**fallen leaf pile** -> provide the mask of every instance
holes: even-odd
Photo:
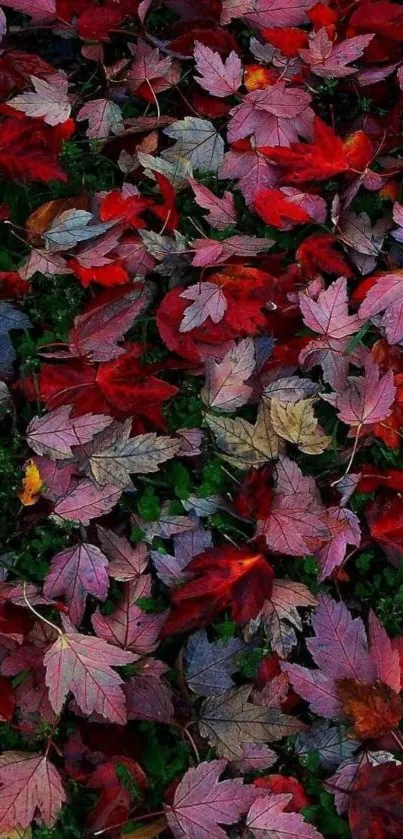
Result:
[[[403,836],[403,459],[403,207],[402,200],[403,6],[390,0],[40,0],[7,0],[0,12],[0,176],[2,182],[0,272],[0,415],[5,505],[0,526],[5,532],[0,558],[0,839],[75,837],[214,839],[239,836],[255,839],[383,839]]]

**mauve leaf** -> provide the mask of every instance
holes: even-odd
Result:
[[[233,638],[228,641],[220,640],[212,643],[208,641],[206,630],[199,630],[189,638],[186,648],[186,654],[187,669],[186,676],[189,687],[197,694],[203,696],[220,695],[234,686],[231,676],[237,669],[236,656],[245,649],[245,644],[239,639]]]
[[[4,832],[12,830],[19,826],[25,829],[29,826],[38,812],[47,827],[52,827],[55,823],[66,797],[60,776],[54,765],[44,755],[40,754],[17,751],[4,751],[0,757],[0,830]]]
[[[160,464],[175,456],[180,448],[180,440],[164,436],[158,437],[154,432],[146,433],[129,439],[119,439],[110,447],[93,453],[90,458],[90,466],[92,474],[97,483],[103,485],[111,484],[124,489],[132,486],[130,475],[134,473],[146,474],[158,471]]]
[[[46,250],[52,253],[61,251],[70,250],[76,246],[79,242],[86,241],[102,234],[115,224],[115,221],[100,223],[90,224],[93,218],[92,213],[84,210],[71,209],[65,211],[56,217],[48,230],[43,235],[46,246]]]
[[[206,549],[212,547],[212,541],[211,532],[202,528],[195,521],[195,529],[178,534],[173,537],[174,549],[174,556],[156,551],[151,551],[150,555],[159,578],[167,586],[172,587],[186,579],[185,571],[186,567],[197,554],[201,553]]]
[[[85,636],[75,632],[62,633],[46,653],[44,659],[46,671],[46,682],[49,692],[49,700],[56,714],[60,714],[68,694],[72,693],[82,713],[88,716],[95,712],[105,719],[122,725],[127,721],[125,699],[122,689],[122,679],[111,667],[129,664],[136,660],[136,655],[113,646],[100,638]]]
[[[242,340],[232,349],[227,353],[221,362],[210,361],[206,362],[206,382],[201,393],[201,398],[207,407],[227,412],[232,412],[247,402],[251,395],[253,389],[245,383],[252,373],[255,366],[255,356],[254,343],[250,337]]]
[[[46,576],[44,586],[44,594],[51,599],[64,595],[68,608],[68,614],[73,624],[79,626],[85,610],[87,595],[92,595],[103,602],[107,597],[109,585],[107,568],[108,564],[107,559],[99,548],[90,544],[79,544],[56,554],[51,561],[50,569]]]
[[[85,134],[92,139],[106,139],[111,134],[118,134],[124,130],[124,126],[122,114],[120,107],[112,101],[103,98],[92,100],[81,107],[76,117],[77,121],[88,120],[88,126]]]
[[[81,446],[91,441],[95,435],[107,428],[112,423],[112,418],[104,415],[86,414],[79,417],[71,417],[73,406],[69,405],[59,408],[40,417],[34,417],[29,424],[26,431],[28,443],[35,452],[40,455],[45,455],[55,460],[63,460],[73,457],[72,447]]]
[[[210,121],[191,116],[187,116],[171,124],[164,132],[167,136],[176,141],[175,146],[169,150],[170,154],[174,159],[183,158],[189,161],[193,168],[202,172],[217,171],[222,163],[224,151],[224,141]]]
[[[306,292],[299,294],[300,306],[305,325],[321,335],[331,338],[344,338],[353,334],[360,328],[361,322],[357,315],[349,315],[347,301],[347,282],[345,278],[341,277],[330,285],[329,288],[319,293],[317,300],[312,299]]]
[[[369,629],[370,657],[375,667],[375,674],[377,678],[390,687],[398,694],[401,689],[401,669],[400,658],[397,649],[392,648],[392,643],[385,630],[373,611],[371,610],[369,616]]]
[[[30,117],[41,117],[49,126],[55,126],[66,121],[70,117],[71,106],[68,94],[68,80],[57,74],[49,74],[48,80],[39,78],[35,76],[31,76],[31,81],[34,88],[35,92],[25,92],[15,97],[9,101],[8,105],[15,109],[24,113]]]
[[[54,17],[56,14],[56,5],[55,0],[8,0],[2,4],[18,12],[29,15],[34,22],[42,22]]]
[[[344,602],[337,602],[326,595],[321,595],[318,600],[318,606],[313,616],[312,623],[316,637],[307,639],[307,646],[316,664],[327,674],[334,678],[348,678],[371,682],[374,677],[374,669],[369,656],[364,626],[360,618],[353,619]]]
[[[202,736],[207,738],[211,746],[215,747],[218,755],[233,760],[239,760],[243,755],[242,745],[249,742],[258,743],[265,743],[275,741],[296,733],[304,727],[297,719],[286,715],[275,709],[268,709],[253,704],[249,700],[251,692],[251,685],[246,685],[238,689],[229,691],[218,697],[210,697],[204,701],[200,713],[199,729]]]
[[[312,825],[305,821],[299,813],[284,811],[293,796],[288,794],[273,795],[258,796],[247,815],[247,827],[257,839],[298,839],[323,839],[323,835]]]
[[[141,574],[146,570],[148,558],[148,549],[146,544],[140,542],[134,548],[125,537],[119,536],[112,531],[104,528],[98,525],[97,530],[98,537],[103,551],[109,560],[108,573],[109,576],[119,581],[124,582],[138,579]]]
[[[270,550],[296,556],[302,556],[310,553],[320,547],[330,538],[330,533],[326,523],[325,516],[313,477],[304,476],[296,463],[283,456],[276,466],[277,476],[277,484],[273,501],[269,516],[265,519],[258,521],[257,533],[263,535]]]
[[[202,763],[186,772],[176,789],[172,805],[165,807],[165,813],[171,830],[177,839],[212,839],[226,839],[227,835],[219,824],[229,825],[234,824],[246,813],[258,792],[251,786],[244,786],[241,778],[219,781],[219,777],[227,766],[227,760],[216,760]]]
[[[336,405],[340,419],[354,428],[360,429],[364,425],[382,422],[390,413],[396,394],[393,371],[389,370],[382,376],[380,369],[369,357],[365,364],[365,377],[349,377],[346,390],[336,396]]]
[[[218,197],[209,189],[196,181],[192,178],[189,178],[189,182],[193,190],[197,205],[209,211],[206,220],[212,227],[222,230],[235,225],[237,221],[237,214],[235,206],[234,197],[231,192],[225,191],[222,198]]]
[[[317,558],[321,567],[320,576],[320,580],[323,580],[330,576],[335,569],[341,566],[345,558],[348,545],[357,546],[360,544],[361,534],[359,519],[351,510],[340,507],[328,507],[327,514],[329,519],[334,521],[336,526],[335,534],[331,538],[325,547],[320,550],[317,554]]]
[[[378,276],[375,282],[367,292],[359,310],[359,316],[363,320],[382,314],[379,325],[384,330],[389,343],[396,344],[400,342],[403,338],[403,275],[397,272],[395,273],[388,273]]]
[[[160,677],[152,674],[147,675],[147,669],[145,674],[136,675],[127,681],[125,685],[125,693],[127,701],[127,711],[129,719],[148,721],[170,724],[173,720],[174,714],[174,708],[172,700],[172,693],[171,689],[166,682],[162,681]]]
[[[196,70],[200,75],[195,77],[196,81],[213,96],[224,97],[234,94],[238,89],[242,83],[243,72],[242,69],[242,63],[238,55],[233,51],[229,54],[224,63],[219,53],[214,51],[196,39],[195,43],[194,56],[196,64]]]
[[[214,324],[220,322],[223,318],[227,309],[227,301],[223,292],[220,286],[216,284],[208,282],[202,282],[188,288],[180,294],[182,298],[193,301],[185,310],[179,329],[182,334],[201,326],[209,317]]]
[[[64,519],[75,521],[88,525],[92,519],[99,517],[110,511],[115,505],[122,494],[122,490],[116,486],[108,485],[100,487],[89,480],[85,479],[72,489],[63,499],[59,500],[54,509],[54,513]]]
[[[71,355],[87,357],[89,361],[97,362],[109,361],[124,354],[124,349],[116,344],[132,326],[136,318],[149,304],[151,300],[150,288],[141,283],[132,288],[125,286],[111,298],[107,292],[99,295],[88,310],[76,316],[69,337],[69,350]]]
[[[241,104],[231,110],[232,119],[229,124],[228,141],[232,143],[253,135],[256,146],[260,147],[269,146],[289,146],[297,142],[300,135],[309,140],[312,133],[314,114],[310,107],[311,97],[307,92],[295,87],[287,87],[284,81],[279,80],[272,85],[263,89],[253,90],[245,96]]]
[[[92,617],[92,624],[97,636],[102,638],[111,644],[133,652],[140,656],[149,654],[157,648],[159,636],[167,616],[167,612],[150,614],[143,611],[135,602],[133,598],[135,591],[130,586],[126,586],[122,597],[117,604],[114,612],[110,615],[102,615],[98,609]]]
[[[299,55],[309,66],[312,73],[323,78],[341,78],[356,73],[357,69],[348,67],[349,64],[362,56],[365,49],[370,43],[375,35],[360,35],[343,40],[335,45],[330,39],[325,26],[309,36],[309,48],[299,50]]]

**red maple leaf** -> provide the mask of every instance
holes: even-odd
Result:
[[[193,559],[187,567],[186,571],[193,575],[192,579],[173,592],[172,599],[173,610],[163,630],[163,636],[166,637],[174,633],[187,631],[192,628],[205,626],[213,620],[216,615],[224,609],[230,608],[233,620],[238,623],[243,623],[257,616],[266,600],[271,596],[274,573],[271,566],[261,553],[253,553],[247,549],[225,547],[209,549]]]

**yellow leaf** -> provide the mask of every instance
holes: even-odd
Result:
[[[273,428],[268,407],[263,403],[259,409],[256,424],[254,425],[239,417],[232,419],[221,416],[206,415],[206,422],[216,438],[217,446],[225,453],[223,457],[239,469],[248,469],[252,467],[258,467],[277,457],[279,440]]]
[[[314,414],[312,400],[310,399],[283,403],[274,398],[270,403],[270,416],[274,430],[279,436],[297,446],[303,452],[307,454],[320,454],[331,444],[331,437],[326,436]]]
[[[18,496],[21,502],[25,506],[32,506],[38,501],[43,484],[43,481],[38,468],[32,460],[29,460],[25,466],[25,474],[22,483],[22,489]]]

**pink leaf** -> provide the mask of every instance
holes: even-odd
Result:
[[[292,794],[274,795],[261,795],[256,799],[247,816],[247,827],[257,839],[266,839],[270,836],[276,839],[293,839],[297,836],[301,839],[323,839],[322,835],[318,832],[314,826],[304,821],[303,817],[299,813],[291,812],[285,812],[285,809],[292,799]]]
[[[321,595],[318,600],[318,607],[314,614],[312,622],[316,637],[307,639],[307,646],[316,664],[330,677],[334,679],[340,679],[345,678],[370,682],[374,680],[374,668],[369,656],[364,625],[360,618],[353,619],[347,608],[343,602],[337,602],[326,595]]]
[[[359,520],[355,514],[350,510],[344,508],[334,507],[330,507],[327,511],[328,517],[335,522],[336,526],[335,534],[330,540],[327,545],[318,552],[317,557],[321,567],[320,580],[323,580],[331,574],[334,569],[341,566],[346,555],[347,545],[359,546],[361,535]]]
[[[32,449],[39,455],[46,455],[55,460],[63,460],[73,457],[72,447],[81,446],[91,441],[95,435],[107,428],[112,423],[112,418],[104,415],[86,414],[79,417],[71,417],[72,406],[64,406],[40,417],[33,417],[27,428],[27,440]]]
[[[111,644],[132,651],[139,656],[146,655],[154,651],[158,645],[158,638],[167,616],[167,612],[163,613],[148,614],[136,605],[133,599],[131,586],[126,586],[124,594],[112,615],[102,615],[99,609],[92,617],[92,624],[97,636],[102,638]]]
[[[265,89],[252,91],[245,96],[241,104],[231,110],[232,119],[229,125],[228,140],[231,143],[254,134],[255,146],[289,146],[298,141],[299,136],[309,139],[311,137],[314,114],[309,105],[311,98],[308,93],[295,87],[286,87],[285,81],[279,81]]]
[[[50,598],[64,596],[68,607],[68,612],[72,623],[78,626],[81,620],[85,610],[87,594],[91,594],[103,602],[106,598],[108,593],[108,576],[107,569],[108,561],[100,549],[90,544],[81,544],[67,549],[54,556],[51,562],[50,570],[45,578],[44,589],[45,595]]]
[[[374,36],[373,34],[355,36],[335,44],[329,38],[326,27],[320,29],[309,37],[309,49],[299,49],[299,54],[304,61],[309,64],[312,73],[323,78],[341,78],[356,73],[356,69],[346,66],[361,57]]]
[[[245,383],[251,375],[255,366],[255,356],[254,343],[251,338],[246,338],[238,343],[236,347],[228,352],[222,361],[218,363],[213,360],[206,362],[206,382],[201,393],[202,400],[210,408],[214,408],[226,412],[232,412],[247,402],[251,395],[253,389]]]
[[[24,829],[30,826],[35,816],[39,813],[45,825],[51,828],[55,823],[62,805],[67,800],[59,773],[51,762],[42,754],[33,754],[17,751],[5,751],[0,757],[0,829],[3,835],[15,830],[18,826]]]
[[[231,150],[225,154],[223,162],[218,174],[219,178],[224,179],[238,179],[238,189],[241,191],[247,205],[251,206],[254,202],[256,194],[263,189],[274,187],[278,180],[277,169],[267,161],[265,157],[256,150],[239,151]]]
[[[268,517],[258,522],[257,534],[265,537],[267,545],[271,550],[297,556],[308,554],[320,547],[330,536],[329,530],[325,522],[324,513],[313,478],[304,476],[295,462],[284,457],[277,463],[277,484],[271,509]]]
[[[71,355],[80,356],[85,356],[91,361],[107,361],[120,356],[125,351],[116,344],[133,325],[135,319],[150,302],[150,289],[142,285],[136,284],[132,290],[128,291],[126,285],[122,291],[111,298],[109,291],[102,293],[96,298],[96,302],[83,314],[76,316],[73,327],[70,333],[70,343],[69,347]]]
[[[235,256],[254,257],[257,253],[268,250],[273,246],[273,240],[244,235],[236,235],[220,242],[215,240],[206,238],[193,240],[192,247],[196,252],[191,265],[198,267],[202,267],[211,266],[225,262]]]
[[[359,429],[364,425],[380,422],[388,416],[391,410],[396,394],[393,371],[389,370],[385,375],[381,375],[380,370],[370,357],[365,362],[365,377],[349,377],[347,389],[336,397],[336,404],[340,419],[351,426]]]
[[[161,57],[158,48],[153,47],[143,40],[139,39],[135,51],[135,56],[128,77],[129,88],[134,93],[144,82],[149,83],[153,80],[160,79],[166,76],[171,68],[172,62],[172,58],[167,56]]]
[[[158,722],[167,724],[171,723],[174,715],[174,707],[172,701],[172,692],[169,686],[158,676],[146,673],[131,678],[125,685],[125,692],[127,700],[127,710],[129,719]]]
[[[290,27],[308,23],[306,12],[316,4],[311,0],[222,0],[221,26],[230,23],[232,18],[244,17],[248,23],[259,28],[278,27]]]
[[[353,334],[360,328],[361,322],[357,315],[349,315],[347,301],[347,282],[345,278],[341,277],[330,285],[328,289],[320,292],[316,301],[304,292],[299,295],[300,308],[305,325],[321,335],[337,339],[344,338]]]
[[[223,759],[200,763],[196,768],[188,770],[177,787],[172,805],[165,808],[166,817],[170,828],[177,839],[181,839],[185,836],[189,839],[226,839],[227,835],[219,825],[231,825],[238,821],[242,815],[246,813],[257,794],[256,789],[250,786],[244,786],[241,778],[219,781],[219,777],[227,766],[227,761]]]
[[[236,224],[237,218],[233,194],[225,190],[223,198],[219,198],[210,190],[193,179],[189,177],[189,182],[194,192],[196,203],[201,207],[210,211],[205,220],[213,227],[219,229],[224,229]]]
[[[372,610],[369,615],[369,627],[370,657],[375,667],[375,677],[381,680],[392,688],[396,693],[400,693],[401,687],[401,672],[399,652],[393,648],[392,643],[387,634],[384,628]]]
[[[28,15],[36,22],[41,22],[53,17],[56,15],[56,4],[55,0],[8,0],[2,4],[11,8],[15,11]]]
[[[196,64],[196,70],[201,75],[195,77],[196,81],[213,96],[224,97],[234,94],[238,89],[242,83],[242,78],[243,74],[241,61],[237,54],[233,51],[229,54],[224,63],[219,53],[214,51],[198,41],[195,41],[194,55]]]
[[[109,561],[108,573],[112,578],[123,582],[135,580],[144,572],[147,566],[148,554],[148,547],[143,543],[139,543],[133,548],[128,540],[124,537],[120,537],[112,531],[97,525],[97,533],[103,550]]]
[[[68,694],[72,693],[82,713],[87,716],[95,712],[111,722],[122,724],[126,723],[126,710],[121,678],[111,667],[131,664],[137,658],[134,654],[110,645],[101,638],[85,636],[75,632],[68,632],[60,635],[45,655],[44,662],[46,669],[46,682],[49,692],[49,700],[56,714],[60,713]]]
[[[54,513],[64,519],[75,521],[88,525],[92,519],[99,517],[110,511],[115,505],[121,496],[122,490],[112,485],[98,486],[89,479],[84,479],[75,487],[71,490],[67,496],[58,502],[54,509]]]
[[[207,282],[200,282],[188,288],[179,295],[185,299],[193,301],[185,310],[179,329],[181,333],[188,332],[200,326],[209,318],[214,323],[219,323],[223,318],[227,308],[227,301],[222,289],[218,284]]]
[[[76,120],[88,120],[88,125],[86,134],[89,138],[102,139],[108,138],[109,134],[118,134],[124,130],[124,126],[122,114],[120,107],[112,101],[103,98],[92,100],[81,107],[77,115]]]
[[[399,343],[403,338],[403,276],[399,273],[387,273],[378,277],[367,293],[365,298],[360,307],[359,316],[363,320],[382,314],[379,325],[384,330],[389,343],[394,344]]]
[[[281,662],[281,668],[283,672],[287,673],[290,682],[296,693],[308,702],[312,711],[322,717],[329,718],[335,718],[340,716],[342,710],[340,701],[337,694],[335,683],[319,670],[311,670],[296,664],[292,664],[288,662]]]

